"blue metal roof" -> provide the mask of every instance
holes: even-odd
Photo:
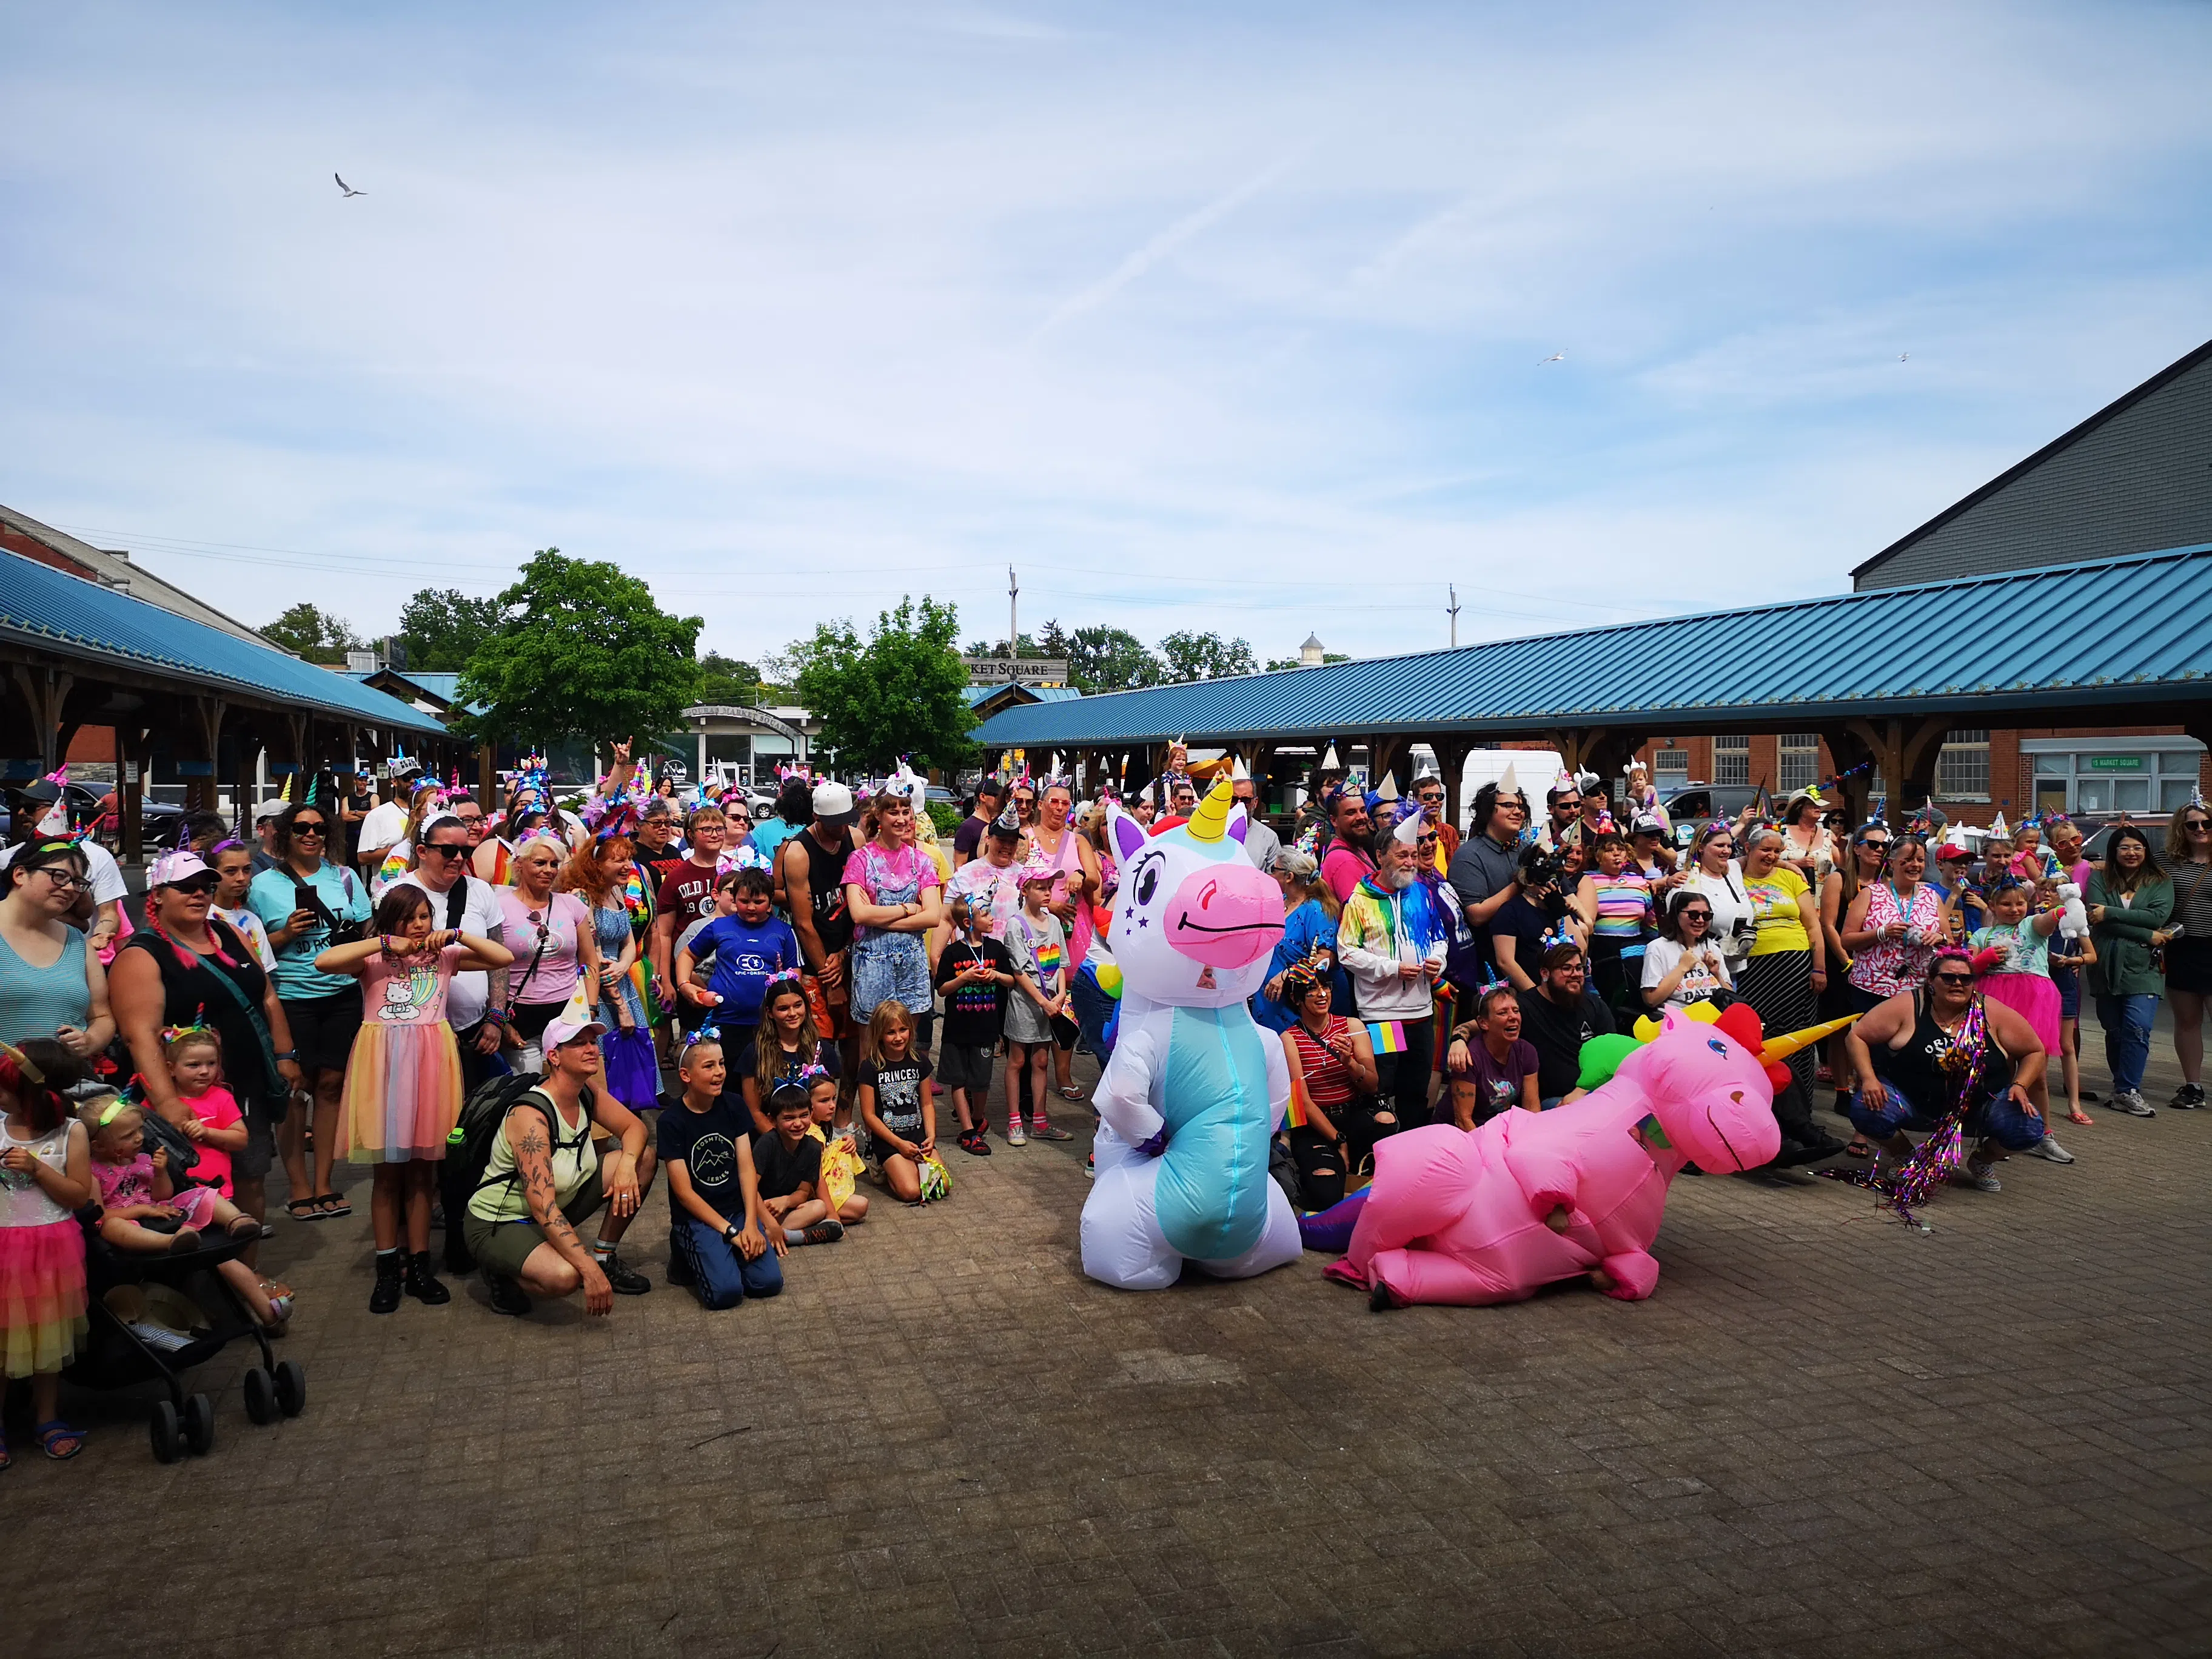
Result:
[[[232,687],[379,728],[442,737],[447,728],[402,702],[336,673],[11,552],[0,556],[0,637],[14,636],[60,654],[136,665],[154,672],[201,683],[216,691]]]
[[[2169,551],[1480,644],[1460,648],[1012,708],[991,717],[972,735],[987,747],[1068,748],[1168,741],[1304,740],[1317,736],[1460,732],[1508,738],[1571,725],[1650,728],[1958,711],[2008,714],[2086,705],[2212,700],[2212,543]]]
[[[456,705],[458,684],[461,675],[457,672],[389,669],[377,672],[393,674],[452,708]],[[374,675],[348,671],[345,678],[364,684]],[[466,705],[466,713],[475,714],[483,713],[488,706],[477,701]]]

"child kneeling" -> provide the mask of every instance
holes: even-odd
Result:
[[[746,1297],[774,1297],[784,1285],[780,1259],[786,1248],[780,1227],[771,1231],[763,1209],[750,1146],[750,1117],[739,1097],[726,1093],[726,1064],[722,1044],[709,1034],[695,1039],[684,1049],[678,1066],[684,1090],[678,1100],[661,1109],[656,1132],[657,1151],[667,1173],[671,1209],[670,1283],[690,1285],[703,1308],[716,1311],[738,1305]]]
[[[865,1195],[854,1194],[832,1215],[823,1170],[825,1143],[811,1133],[815,1109],[807,1087],[787,1084],[775,1090],[769,1103],[774,1128],[754,1138],[751,1150],[763,1212],[771,1230],[781,1230],[781,1247],[832,1243],[842,1238],[845,1225],[862,1219],[868,1204]],[[821,1079],[834,1106],[835,1079]]]

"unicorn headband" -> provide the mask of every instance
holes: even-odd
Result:
[[[216,1036],[215,1030],[205,1023],[204,1006],[190,1024],[163,1026],[159,1032],[160,1038],[165,1046],[173,1044],[183,1038],[197,1035]]]
[[[36,1085],[45,1085],[46,1079],[43,1071],[15,1046],[0,1040],[0,1052],[14,1061],[25,1080]]]
[[[1540,941],[1541,949],[1546,952],[1562,945],[1571,945],[1579,948],[1579,942],[1563,921],[1542,935]]]

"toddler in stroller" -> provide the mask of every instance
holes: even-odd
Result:
[[[78,1112],[90,1139],[91,1164],[100,1211],[96,1236],[112,1249],[127,1255],[179,1255],[200,1249],[203,1233],[217,1231],[244,1244],[258,1241],[261,1225],[211,1187],[173,1185],[166,1149],[144,1150],[143,1110],[120,1098],[88,1102]],[[253,1270],[233,1255],[216,1267],[265,1327],[281,1327],[283,1316]]]

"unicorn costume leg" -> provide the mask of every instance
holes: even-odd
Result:
[[[1212,1276],[1226,1279],[1250,1277],[1297,1260],[1304,1249],[1297,1217],[1280,1187],[1270,1179],[1266,1184],[1269,1198],[1265,1229],[1259,1241],[1249,1250],[1226,1261],[1200,1261],[1195,1264]]]
[[[1173,1285],[1180,1276],[1184,1260],[1167,1242],[1158,1223],[1155,1206],[1158,1162],[1136,1151],[1102,1120],[1094,1139],[1095,1176],[1091,1194],[1082,1212],[1079,1233],[1084,1272],[1094,1279],[1124,1289],[1160,1289]]]

